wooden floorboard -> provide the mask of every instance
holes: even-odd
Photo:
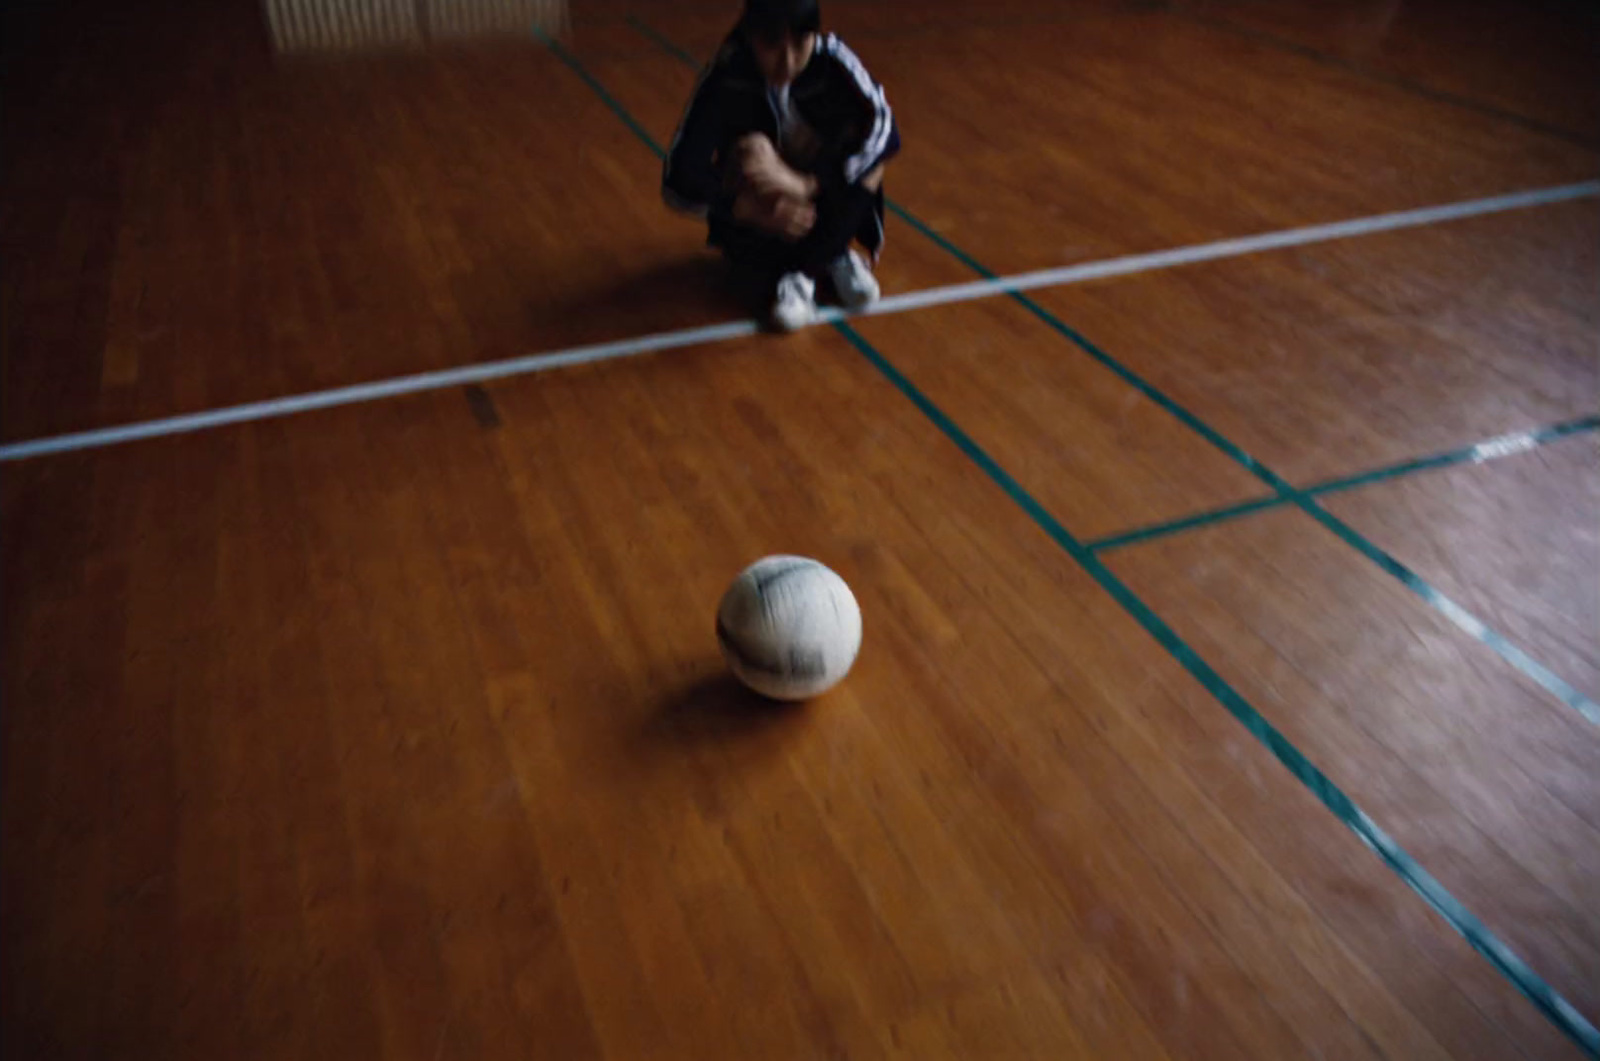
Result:
[[[1501,1014],[1466,1037],[1465,1013],[1526,1006],[1171,663],[1157,663],[1142,635],[1014,510],[841,341],[821,333],[780,353],[758,344],[493,388],[503,426],[485,431],[458,395],[427,396],[78,458],[88,484],[38,464],[15,475],[35,507],[82,493],[98,511],[96,540],[81,543],[103,590],[19,598],[24,623],[8,623],[8,677],[36,694],[7,716],[7,855],[53,872],[12,878],[10,970],[7,1033],[18,1046],[156,1043],[190,1055],[327,1053],[484,1056],[529,1043],[546,1056],[701,1056],[711,1035],[738,1053],[785,1057],[836,1048],[852,1056],[1037,1054],[1295,1055],[1338,1044],[1349,1055],[1462,1053],[1492,1045]],[[870,647],[850,684],[813,709],[763,714],[721,680],[706,616],[737,558],[798,547],[831,561],[863,592]],[[1228,741],[1174,758],[1190,718],[1232,728]],[[8,553],[7,584],[61,547],[37,537]],[[1352,873],[1361,881],[1361,928],[1322,888]],[[1293,932],[1260,924],[1261,902],[1283,911]],[[1541,1035],[1531,1010],[1506,1030]],[[109,703],[121,725],[81,714]]]
[[[1518,644],[1536,646],[1548,665],[1591,699],[1600,697],[1600,582],[1600,497],[1600,443],[1586,435],[1490,464],[1470,465],[1326,498],[1331,510],[1454,599],[1458,600]]]
[[[1589,776],[1600,747],[1600,732],[1578,713],[1527,682],[1495,655],[1297,511],[1283,511],[1112,555],[1111,565],[1239,688],[1260,701],[1261,710],[1473,909],[1585,1009],[1600,965],[1600,950],[1586,895],[1599,867],[1590,864],[1600,812]]]
[[[29,156],[41,172],[16,175],[4,227],[15,245],[40,247],[44,256],[8,256],[2,419],[8,440],[74,430],[727,319],[749,311],[718,292],[715,264],[697,248],[702,238],[660,208],[659,169],[600,101],[551,54],[533,43],[340,63],[308,59],[217,73],[214,93],[171,89],[109,165],[100,143],[41,143]],[[49,196],[51,168],[97,165],[111,172],[90,195]]]
[[[1083,540],[1263,494],[1262,484],[1014,301],[997,299],[860,321],[864,338],[960,426],[942,430],[835,330],[750,339],[7,465],[0,474],[0,920],[0,1051],[7,1057],[309,1058],[1573,1058],[1575,1045],[1383,861],[949,437],[962,430]],[[250,3],[108,9],[90,3],[6,14],[6,134],[0,432],[7,441],[739,317],[695,226],[661,207],[658,159],[555,53],[526,39],[358,57],[274,57]],[[1491,19],[1443,30],[1426,4],[1374,55],[1332,13],[1273,16],[1235,4],[1164,12],[1146,4],[832,0],[827,11],[887,83],[906,133],[889,193],[996,271],[1023,269],[1595,177],[1594,153],[1492,108],[1583,129],[1583,98],[1543,107],[1573,45],[1541,18],[1517,24],[1527,46],[1496,64]],[[1155,612],[1580,1012],[1599,1017],[1597,731],[1295,509],[1284,508],[1104,554]],[[1342,474],[1596,411],[1596,207],[1580,202],[1040,293],[1039,302],[1295,483]],[[1329,496],[1329,507],[1594,696],[1595,442],[1586,437]],[[866,646],[851,679],[818,703],[790,710],[754,702],[725,674],[711,626],[716,599],[744,563],[779,550],[817,555],[851,582],[866,615]],[[628,24],[632,15],[703,54],[731,21],[731,4],[575,3],[569,50],[658,144],[670,137],[695,73]],[[896,219],[881,274],[890,293],[970,279],[970,268]]]
[[[1280,47],[1295,48],[1375,77],[1391,79],[1413,91],[1450,99],[1455,105],[1527,123],[1593,146],[1600,144],[1600,91],[1581,73],[1600,43],[1600,23],[1585,5],[1557,0],[1511,8],[1490,4],[1465,8],[1446,2],[1398,3],[1366,0],[1314,5],[1285,5],[1246,0],[1188,0],[1175,6],[1180,13],[1199,15],[1230,31],[1253,34]]]
[[[1192,431],[1014,302],[1005,300],[933,309],[907,316],[861,321],[858,331],[887,355],[1075,534],[1085,539],[1263,495],[1266,489],[1256,477],[1210,446],[1198,445]]]
[[[1600,408],[1600,367],[1595,337],[1600,330],[1600,255],[1600,205],[1579,202],[1431,226],[1423,230],[1378,235],[1033,294],[1036,300],[1290,482],[1304,484],[1594,413]]]

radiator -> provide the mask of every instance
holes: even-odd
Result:
[[[526,35],[536,28],[555,35],[567,30],[567,0],[264,0],[266,19],[276,49],[282,52],[324,52],[416,47],[433,40],[455,40],[494,36]]]

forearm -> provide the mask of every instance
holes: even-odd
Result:
[[[764,136],[757,134],[745,139],[741,144],[739,161],[741,181],[744,187],[752,188],[760,195],[783,197],[806,202],[814,201],[822,192],[822,182],[817,176],[791,165]]]

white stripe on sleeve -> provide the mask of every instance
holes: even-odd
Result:
[[[853,183],[862,177],[879,158],[888,145],[893,125],[892,113],[882,87],[874,82],[871,76],[854,52],[835,35],[827,34],[822,39],[822,48],[838,60],[855,80],[858,88],[874,108],[874,121],[860,151],[846,159],[844,169],[846,179]]]

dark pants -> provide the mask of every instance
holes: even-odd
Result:
[[[817,279],[825,276],[829,266],[844,254],[858,237],[882,231],[882,196],[853,186],[823,195],[816,201],[817,217],[811,232],[798,241],[790,241],[724,216],[713,216],[710,221],[709,242],[720,249],[737,269],[753,274],[749,279],[768,286],[787,273],[799,271]]]

